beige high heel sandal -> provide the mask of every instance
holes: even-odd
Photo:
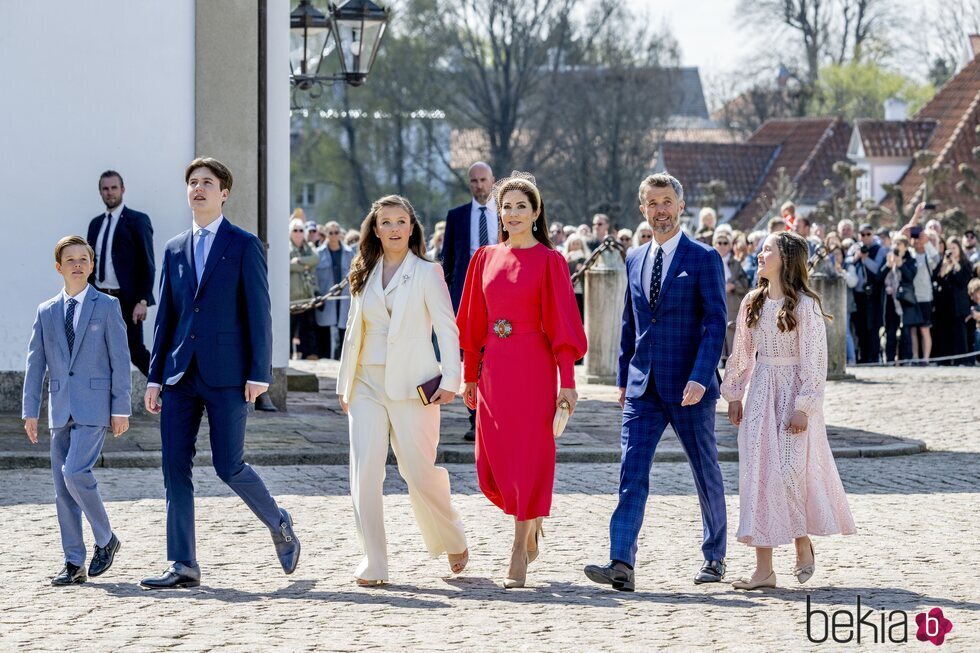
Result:
[[[378,579],[368,579],[356,578],[355,581],[356,584],[361,587],[375,587],[380,586],[386,584],[386,581]]]
[[[543,518],[537,518],[537,521],[534,539],[535,541],[535,550],[528,550],[528,563],[533,562],[538,557],[540,549],[540,544],[539,539],[544,539]]]
[[[464,570],[468,563],[469,555],[467,547],[462,553],[456,554],[447,554],[449,565],[452,573],[459,574]]]
[[[518,578],[506,577],[503,582],[503,589],[522,588],[525,586],[527,573],[528,557],[527,553],[525,553],[524,560],[524,573]],[[510,568],[507,573],[511,573]]]

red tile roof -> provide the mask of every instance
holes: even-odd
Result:
[[[798,187],[797,199],[799,203],[814,204],[834,192],[823,186],[823,179],[834,179],[831,167],[836,161],[845,160],[852,127],[838,118],[786,118],[768,120],[747,141],[751,144],[764,144],[778,146],[778,153],[760,184],[757,196],[763,197],[774,191],[781,167]],[[731,221],[738,227],[751,228],[764,214],[766,209],[763,203],[752,201],[744,206]]]
[[[889,121],[882,120],[860,119],[855,121],[855,127],[858,131],[867,158],[910,158],[918,151],[924,148],[935,130],[937,123],[933,120]]]
[[[932,98],[915,116],[918,121],[933,120],[937,125],[925,148],[937,155],[931,166],[950,164],[954,171],[948,180],[937,185],[930,199],[939,200],[941,209],[958,206],[974,219],[980,215],[980,200],[967,193],[956,192],[955,185],[965,179],[956,167],[963,162],[976,170],[980,167],[980,163],[972,157],[972,150],[980,144],[976,129],[980,121],[980,57],[975,57]],[[916,204],[924,199],[925,181],[919,166],[913,164],[900,181],[904,199],[906,212],[910,214]],[[894,207],[894,200],[888,200],[884,205]]]
[[[667,142],[663,143],[653,164],[654,169],[665,169],[684,184],[686,202],[697,206],[700,199],[699,185],[716,179],[725,181],[727,185],[727,195],[723,203],[740,205],[753,199],[759,181],[766,172],[778,148],[773,145],[692,142]]]

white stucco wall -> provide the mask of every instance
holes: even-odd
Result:
[[[164,242],[189,225],[190,217],[184,193],[183,167],[194,155],[194,0],[46,0],[3,0],[0,4],[0,75],[3,85],[0,118],[0,250],[6,273],[0,292],[0,370],[22,370],[36,304],[58,292],[62,281],[53,268],[53,246],[61,236],[74,233],[84,236],[90,219],[104,209],[97,190],[98,175],[108,167],[120,171],[126,183],[125,204],[149,214],[153,223],[158,271]],[[149,346],[155,312],[151,311],[144,335]]]

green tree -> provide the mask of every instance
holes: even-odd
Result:
[[[884,118],[883,102],[890,98],[898,98],[908,102],[910,114],[914,113],[934,95],[936,89],[930,84],[919,84],[899,73],[891,71],[874,62],[852,62],[844,64],[831,64],[821,69],[811,115],[835,115],[850,120],[861,118]]]

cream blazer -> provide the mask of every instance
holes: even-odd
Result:
[[[440,388],[455,393],[459,392],[461,377],[458,330],[441,264],[422,260],[410,251],[402,266],[390,283],[397,284],[388,335],[385,370],[385,391],[392,400],[420,399],[416,387],[438,375],[440,370],[431,341],[431,334],[434,330],[442,356]],[[337,392],[348,404],[364,340],[365,324],[363,317],[364,294],[382,292],[380,278],[383,261],[379,259],[360,293],[352,297],[337,382]]]

